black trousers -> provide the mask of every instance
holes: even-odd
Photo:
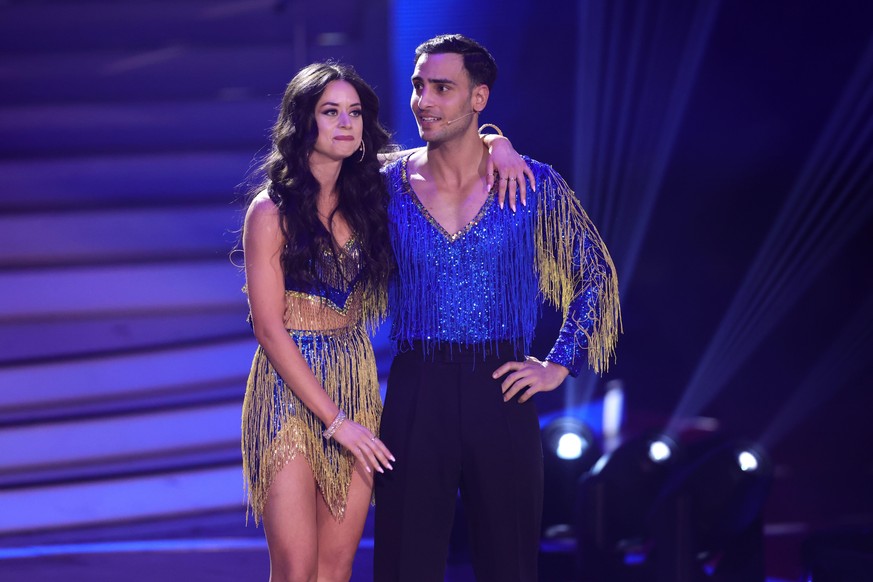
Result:
[[[457,494],[459,490],[468,520],[473,566],[477,580],[485,582],[536,581],[543,494],[543,457],[538,417],[532,400],[520,405],[516,399],[504,403],[499,380],[491,379],[491,373],[512,355],[511,347],[499,350],[504,357],[475,355],[456,348],[425,356],[419,349],[396,355],[391,367],[380,436],[397,459],[393,470],[377,476],[375,488],[375,581],[380,582],[443,582]]]

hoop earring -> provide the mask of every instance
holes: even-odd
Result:
[[[361,163],[364,159],[366,150],[364,138],[362,137],[361,143],[359,148],[361,152],[360,159],[359,157],[358,163]]]

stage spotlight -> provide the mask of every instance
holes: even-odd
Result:
[[[560,458],[566,460],[574,460],[581,457],[585,449],[590,445],[578,435],[573,433],[566,433],[559,438],[556,454]]]
[[[628,440],[611,453],[600,458],[591,471],[580,482],[578,492],[577,516],[578,546],[581,579],[587,581],[617,581],[629,579],[637,568],[632,564],[643,559],[650,534],[647,516],[671,471],[681,457],[674,441],[665,435],[647,434]]]
[[[651,460],[656,463],[659,463],[668,461],[672,455],[672,447],[665,439],[655,439],[650,443],[648,455]]]
[[[684,465],[678,468],[665,485],[650,515],[656,550],[658,580],[696,580],[706,569],[719,574],[718,580],[749,582],[764,581],[763,535],[762,509],[769,491],[772,475],[772,465],[763,450],[751,444],[719,438],[700,443]]]
[[[733,582],[763,582],[763,509],[772,476],[772,466],[765,452],[755,445],[712,435],[704,438],[684,436],[681,450],[669,437],[654,435],[633,439],[599,460],[592,471],[580,482],[578,519],[580,579],[586,582],[620,582],[634,580],[669,582],[714,579]]]
[[[579,461],[573,465],[578,467],[584,464],[588,465],[583,471],[588,469],[596,459],[592,453],[596,453],[597,446],[592,430],[582,421],[576,417],[565,416],[556,419],[548,424],[543,430],[543,442],[545,450],[566,461]]]
[[[758,456],[753,451],[741,450],[737,456],[737,461],[742,471],[749,472],[758,470],[760,466]]]
[[[545,538],[570,537],[574,534],[572,525],[574,513],[573,507],[578,479],[593,465],[599,454],[599,448],[592,431],[584,422],[575,417],[566,416],[558,418],[546,425],[542,432],[544,455],[544,487],[543,534]]]

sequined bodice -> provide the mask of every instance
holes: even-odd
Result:
[[[286,328],[294,330],[322,330],[342,328],[358,323],[361,317],[361,306],[363,291],[361,256],[361,247],[354,236],[340,251],[335,260],[331,252],[326,250],[321,254],[322,260],[315,266],[319,283],[306,286],[295,285],[286,277],[286,308],[284,317]]]

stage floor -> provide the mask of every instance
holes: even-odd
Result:
[[[3,582],[118,582],[186,581],[237,582],[241,580],[266,581],[269,575],[268,555],[265,541],[254,538],[216,538],[212,539],[189,539],[157,540],[40,546],[0,549],[0,570]],[[372,539],[364,538],[355,559],[352,582],[367,582],[372,580]],[[447,566],[446,582],[475,582],[470,564],[458,563]],[[548,572],[543,572],[540,582],[569,582],[574,579],[571,573],[561,574],[553,559]],[[785,578],[771,578],[766,582],[789,582]]]

